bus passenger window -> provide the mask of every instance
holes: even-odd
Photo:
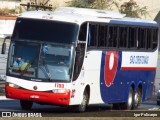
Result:
[[[152,30],[153,29],[149,28],[147,30],[147,49],[151,49],[152,47]]]
[[[119,47],[124,48],[128,47],[127,46],[127,27],[120,27],[119,30]]]
[[[104,26],[100,25],[99,28],[98,34],[99,32],[98,37],[98,46],[101,47],[105,47],[106,45],[107,39],[106,41],[107,31],[107,26]]]
[[[93,47],[97,47],[97,43],[98,29],[98,25],[90,25],[89,27],[89,31],[90,37],[88,42],[88,46]]]
[[[129,29],[129,36],[128,47],[131,48],[136,48],[137,44],[137,28],[131,27]]]
[[[146,36],[146,29],[144,28],[139,28],[138,31],[138,49],[142,49],[143,47],[143,50],[146,46],[145,42]]]
[[[109,29],[108,43],[108,47],[117,47],[117,41],[118,31],[118,27],[114,26],[110,26]]]
[[[153,29],[153,38],[152,45],[152,49],[155,49],[156,48],[158,43],[157,44],[158,38],[158,29]]]

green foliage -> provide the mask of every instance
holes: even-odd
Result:
[[[121,3],[119,3],[115,0],[73,0],[70,2],[68,2],[68,6],[73,7],[87,8],[100,9],[104,9],[113,10],[113,7],[116,7],[119,11],[120,12],[127,15],[125,16],[128,17],[133,17],[140,18],[140,17],[149,15],[147,11],[147,7],[146,6],[142,7],[141,7],[133,0],[129,0],[128,2],[124,2],[121,6],[119,4]]]
[[[130,0],[129,2],[124,2],[120,7],[120,12],[126,14],[126,17],[131,17],[140,18],[141,16],[145,16],[145,18],[148,14],[149,15],[147,11],[147,7],[146,6],[142,7],[141,7],[138,5],[137,4],[134,0]]]
[[[51,0],[30,0],[30,2],[32,2],[38,5],[44,5],[49,4],[47,3]]]
[[[51,10],[55,9],[56,6],[53,7],[50,3],[49,5],[49,1],[51,0],[30,0],[28,3],[22,4],[21,5],[23,8],[20,10],[23,11],[22,9],[24,8],[25,11],[41,10]]]
[[[113,7],[116,2],[113,0],[86,0],[88,1],[82,0],[73,0],[69,2],[68,1],[68,6],[73,7],[87,8],[98,9],[110,9],[111,11],[112,7],[112,5]]]
[[[72,7],[85,8],[90,8],[85,4],[84,4],[79,0],[75,0],[68,2],[68,5],[66,6]]]

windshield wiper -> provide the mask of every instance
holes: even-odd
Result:
[[[45,63],[44,61],[43,64],[47,75],[49,79],[49,81],[52,81],[52,77],[50,72],[46,64]]]

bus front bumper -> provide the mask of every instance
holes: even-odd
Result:
[[[36,91],[27,90],[16,88],[14,88],[7,86],[5,88],[6,97],[9,98],[23,100],[31,101],[36,102],[49,104],[60,105],[69,105],[70,101],[70,92],[62,93],[54,93],[50,92]]]

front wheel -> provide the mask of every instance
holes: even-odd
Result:
[[[31,101],[20,100],[20,104],[22,109],[26,110],[30,110],[32,108],[33,102]]]
[[[88,104],[89,97],[87,91],[85,90],[83,94],[83,98],[81,104],[77,106],[77,111],[80,112],[84,112],[85,111]]]

